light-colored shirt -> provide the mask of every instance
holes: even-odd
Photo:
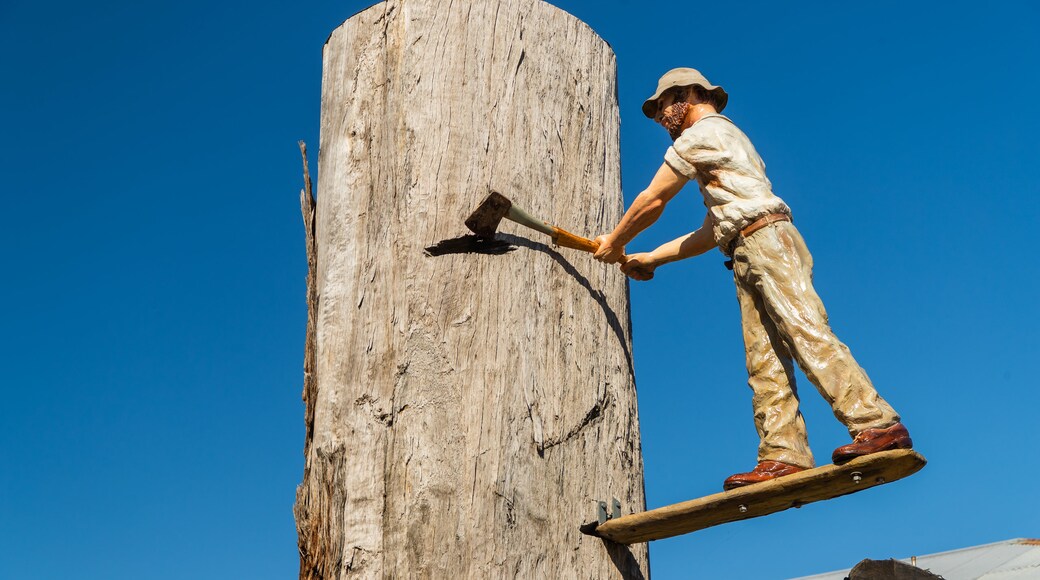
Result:
[[[773,193],[771,184],[765,174],[765,164],[746,135],[727,117],[717,114],[710,114],[703,117],[683,132],[665,154],[665,162],[678,172],[691,180],[697,181],[712,220],[715,243],[727,254],[730,243],[741,230],[763,216],[775,213],[791,214],[789,207]]]

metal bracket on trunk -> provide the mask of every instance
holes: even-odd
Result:
[[[608,514],[606,501],[597,501],[597,522],[601,525],[610,519],[613,519],[621,517],[621,502],[616,498],[612,498],[610,513]]]

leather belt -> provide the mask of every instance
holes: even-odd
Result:
[[[792,221],[790,215],[783,213],[776,213],[772,214],[769,214],[755,221],[740,231],[740,235],[745,238],[749,237],[753,233],[759,230],[770,224],[781,221]]]

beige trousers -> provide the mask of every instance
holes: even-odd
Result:
[[[814,465],[798,401],[792,358],[830,405],[836,418],[846,426],[852,436],[866,429],[891,426],[900,419],[888,403],[879,396],[865,372],[856,362],[846,345],[839,341],[830,328],[824,307],[812,284],[812,258],[799,232],[790,222],[776,222],[738,240],[733,252],[735,282],[741,311],[749,384],[752,390],[755,425],[761,440],[758,455],[759,461],[773,460],[808,468]]]

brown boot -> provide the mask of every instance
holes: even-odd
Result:
[[[888,450],[912,448],[912,441],[906,428],[900,422],[889,427],[876,429],[868,429],[858,434],[854,439],[853,443],[835,449],[832,455],[834,465],[842,465],[857,457]]]
[[[804,468],[776,461],[761,461],[751,472],[743,473],[739,473],[731,476],[724,481],[724,490],[728,491],[736,488],[766,481],[806,470]]]

